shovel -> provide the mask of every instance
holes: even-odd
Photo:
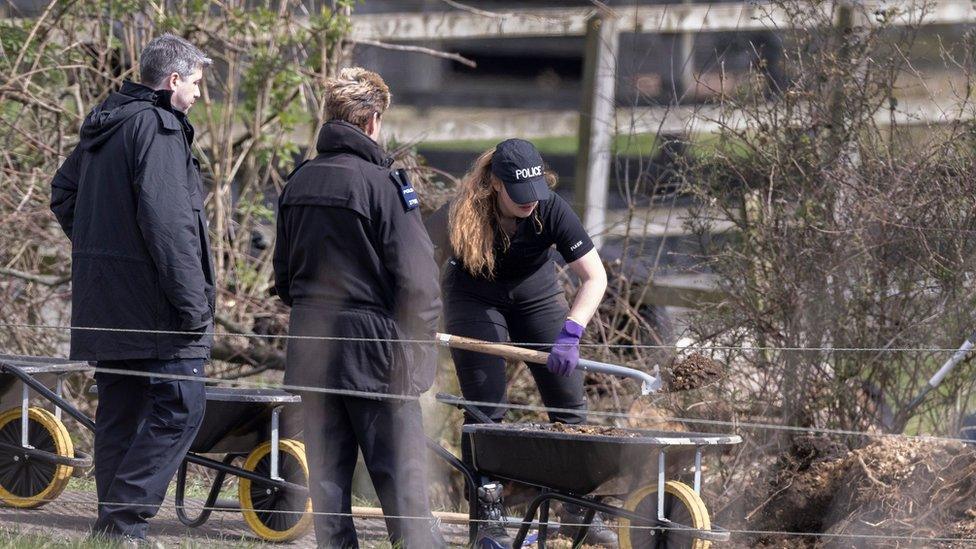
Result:
[[[483,353],[508,359],[546,365],[549,353],[514,346],[447,334],[437,333],[435,337],[440,344],[452,348]],[[576,368],[589,372],[607,374],[634,379],[641,383],[641,394],[646,395],[659,390],[662,385],[658,366],[654,368],[653,375],[636,369],[580,358]]]
[[[937,387],[942,381],[968,354],[976,345],[976,334],[973,334],[966,340],[929,380],[925,386],[917,396],[904,408],[898,412],[896,423],[899,432],[903,430],[910,413],[916,409],[923,401],[928,394]]]

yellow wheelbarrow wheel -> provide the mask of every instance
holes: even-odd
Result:
[[[57,498],[66,487],[73,467],[44,461],[36,458],[26,459],[23,454],[0,451],[0,501],[13,507],[22,508],[37,508]],[[70,458],[74,458],[74,449],[69,435],[63,423],[50,412],[41,408],[29,407],[28,412],[28,444],[36,449]],[[21,407],[8,409],[0,415],[0,441],[19,447],[22,443]]]
[[[631,526],[630,519],[620,518],[619,523],[619,543],[621,549],[677,548],[708,549],[711,542],[695,538],[685,532],[673,529],[657,529],[647,526],[643,527]],[[664,517],[674,523],[700,530],[710,530],[711,526],[708,511],[700,496],[689,485],[676,481],[665,482]],[[657,517],[658,499],[658,487],[656,482],[642,487],[634,491],[625,502],[623,508],[650,519]]]
[[[302,536],[312,526],[312,504],[309,496],[283,491],[277,491],[265,485],[241,477],[239,483],[239,499],[244,519],[254,533],[265,540],[277,542],[294,540]],[[279,476],[288,482],[308,487],[308,466],[303,442],[283,438],[279,443]],[[243,468],[270,479],[271,467],[271,442],[265,442],[248,455]]]

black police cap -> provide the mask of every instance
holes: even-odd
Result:
[[[545,177],[542,157],[532,143],[521,139],[508,139],[498,144],[493,155],[491,166],[492,173],[502,181],[508,194],[515,203],[523,204],[549,199],[550,192]]]

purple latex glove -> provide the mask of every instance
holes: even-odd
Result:
[[[569,376],[576,367],[579,359],[579,342],[585,328],[572,320],[567,318],[562,329],[554,343],[547,362],[547,367],[550,372],[564,376]]]

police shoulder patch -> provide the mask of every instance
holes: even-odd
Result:
[[[419,207],[420,202],[415,190],[409,180],[406,170],[402,169],[395,169],[390,172],[390,177],[397,186],[399,191],[399,195],[403,206],[406,211],[410,211]]]

